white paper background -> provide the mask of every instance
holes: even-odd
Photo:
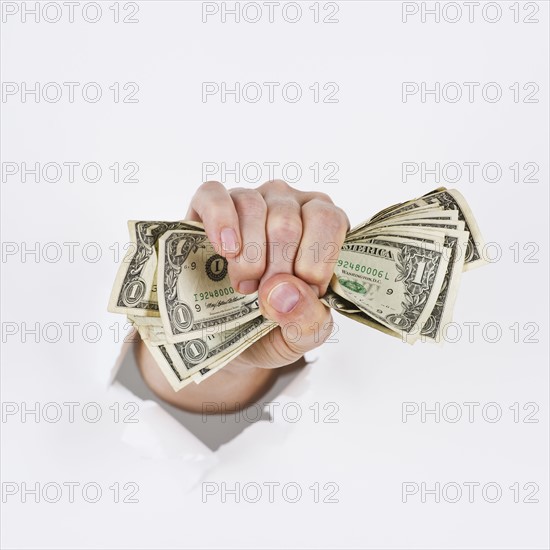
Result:
[[[139,2],[138,24],[113,23],[113,2],[101,2],[102,18],[95,24],[84,22],[79,5],[70,24],[66,6],[58,23],[26,21],[3,2],[1,81],[17,83],[79,82],[74,103],[48,101],[2,95],[2,163],[98,162],[104,175],[97,183],[86,183],[77,170],[75,182],[22,181],[19,173],[2,180],[2,481],[2,545],[7,548],[339,548],[548,548],[548,3],[532,2],[516,6],[522,22],[536,7],[538,23],[514,23],[513,3],[499,2],[501,20],[489,24],[478,6],[471,24],[465,10],[458,23],[421,21],[420,10],[435,2],[408,3],[420,12],[402,23],[402,2],[338,2],[337,24],[313,23],[313,2],[301,2],[302,18],[290,25],[276,8],[274,23],[268,23],[266,6],[260,23],[220,22],[220,13],[202,23],[201,2]],[[154,403],[142,403],[119,385],[107,386],[125,332],[124,319],[105,310],[116,267],[114,253],[127,242],[126,219],[182,219],[193,191],[201,183],[203,162],[299,163],[303,174],[296,188],[324,190],[347,211],[353,225],[386,206],[424,193],[439,185],[432,176],[401,179],[402,163],[495,162],[503,169],[499,182],[486,181],[478,167],[472,183],[465,174],[455,185],[468,198],[493,257],[501,250],[501,260],[464,275],[454,317],[463,332],[456,343],[407,345],[342,318],[335,339],[312,354],[318,360],[278,401],[299,403],[304,417],[293,425],[281,417],[255,424],[214,454]],[[221,101],[219,95],[201,101],[202,82],[280,82],[299,82],[304,98],[293,105],[276,94],[274,102]],[[419,95],[402,102],[402,82],[480,82],[473,102],[421,101]],[[473,422],[421,421],[419,414],[402,422],[402,403],[480,402]],[[21,497],[21,485],[97,482],[104,492],[98,503],[86,503],[77,487],[74,503],[64,494],[57,504]],[[465,492],[458,503],[421,501],[419,493],[402,502],[402,483],[459,483]],[[202,503],[201,480],[217,484],[256,483],[265,488],[259,503],[214,495]],[[11,407],[79,402],[75,423],[65,413],[57,423],[9,413]],[[266,482],[297,483],[304,491],[299,503],[289,503],[276,488],[274,503],[269,503]],[[314,103],[309,85],[336,82],[338,103]],[[137,103],[113,102],[112,83],[138,82]],[[139,503],[115,503],[110,485],[137,483]],[[138,183],[114,183],[110,165],[138,164]],[[315,503],[310,485],[338,484],[337,503]],[[315,182],[309,165],[338,164],[337,183]],[[511,164],[537,163],[536,182],[514,182]],[[337,403],[336,423],[314,422],[311,405]],[[113,407],[138,402],[137,425],[114,421]],[[99,82],[104,95],[97,104],[84,101],[79,91],[86,82]],[[487,81],[500,84],[504,96],[496,103],[485,102],[479,90]],[[527,496],[526,483],[537,483],[536,503],[514,503],[512,484],[519,483],[521,502]],[[494,481],[503,489],[500,502],[490,503],[481,495],[481,486]],[[96,424],[82,419],[82,404],[98,402],[103,416]],[[484,421],[480,408],[491,401],[503,409],[501,421]],[[537,103],[523,103],[527,82],[538,83]],[[86,342],[96,334],[82,332],[87,322],[101,326],[98,342]],[[536,403],[535,423],[525,423],[525,403]],[[470,504],[464,482],[480,483]],[[81,251],[89,252],[102,251],[98,262],[85,261]],[[482,333],[486,323],[496,323],[503,335],[493,344],[494,324]],[[320,2],[321,18],[329,14],[334,3]],[[508,87],[520,82],[519,104]],[[68,256],[68,242],[77,243],[73,263]],[[39,322],[40,335],[21,334]],[[38,245],[39,258],[20,253]],[[479,323],[471,342],[467,323]],[[67,322],[78,323],[71,343]],[[508,407],[519,403],[520,423]],[[132,8],[120,3],[121,18]],[[517,323],[519,343],[514,342],[513,323]]]

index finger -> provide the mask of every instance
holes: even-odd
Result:
[[[220,182],[212,181],[207,181],[200,186],[193,197],[186,218],[193,221],[202,221],[207,235],[210,241],[223,256],[234,257],[239,253],[242,241],[239,228],[238,216],[232,199],[228,192]]]

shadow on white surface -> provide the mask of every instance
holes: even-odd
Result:
[[[264,409],[263,404],[273,402],[294,379],[306,362],[299,362],[284,368],[274,384],[259,402],[239,412],[209,415],[184,411],[165,402],[152,392],[142,379],[133,353],[126,353],[116,376],[117,381],[142,400],[155,402],[210,449],[215,451],[238,436],[244,429],[257,422],[268,422],[272,421],[269,411]]]

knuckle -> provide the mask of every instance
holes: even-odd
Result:
[[[214,191],[225,190],[225,188],[221,182],[213,180],[208,180],[210,181],[203,182],[199,187],[197,191],[197,193],[202,192],[209,192]]]
[[[313,200],[321,201],[325,203],[332,204],[333,204],[333,201],[331,197],[327,194],[323,192],[314,192],[314,198]]]
[[[302,224],[301,219],[297,216],[292,216],[284,214],[279,216],[274,220],[270,229],[268,237],[271,242],[283,242],[300,243],[302,232]]]
[[[348,220],[347,216],[343,210],[332,203],[328,203],[319,199],[313,199],[303,206],[304,213],[322,222],[323,227],[331,233],[338,233],[343,229],[347,229],[348,225]]]
[[[262,196],[258,191],[249,189],[240,189],[231,195],[238,209],[240,215],[245,217],[264,218],[267,213],[267,206]]]
[[[282,193],[288,193],[292,189],[290,185],[285,181],[281,179],[275,179],[266,182],[261,186],[265,188],[274,191],[278,191]]]
[[[242,187],[235,187],[228,189],[228,192],[232,197],[237,196],[242,193],[248,191],[249,191],[249,189]]]
[[[221,188],[225,189],[221,183],[216,181],[208,181],[201,184],[197,189],[192,198],[191,203],[192,207],[197,211],[201,218],[207,213],[208,208],[206,208],[207,199],[206,199],[209,194],[220,189]]]
[[[339,217],[340,223],[342,227],[344,227],[346,232],[347,232],[350,226],[350,222],[348,217],[344,210],[341,208],[337,206],[335,206],[337,216]]]
[[[284,335],[290,337],[297,344],[305,338],[307,337],[308,327],[314,319],[312,317],[311,313],[303,308],[298,308],[283,316],[284,321],[281,327]]]
[[[285,341],[283,336],[281,343],[276,349],[272,348],[272,352],[275,356],[275,360],[283,365],[288,365],[293,363],[303,355],[303,352],[296,346],[292,344]],[[284,327],[280,330],[284,331]]]

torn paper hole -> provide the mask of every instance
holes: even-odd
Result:
[[[308,386],[307,377],[310,367],[304,366],[288,367],[278,378],[275,384],[259,402],[239,412],[208,415],[184,411],[165,402],[156,396],[143,381],[135,361],[133,350],[134,344],[127,342],[133,339],[128,335],[111,373],[111,383],[119,384],[145,403],[154,405],[186,432],[188,437],[194,438],[212,454],[222,446],[233,442],[237,443],[239,435],[252,425],[264,423],[269,431],[269,437],[284,437],[287,432],[293,428],[293,424],[274,422],[269,413],[269,404],[276,402],[280,408],[290,401],[303,398]],[[140,436],[136,434],[125,441],[145,453],[147,448],[151,456],[158,451],[159,441],[154,442],[145,430]],[[147,422],[158,422],[160,427],[158,433],[168,437],[169,431],[163,429],[165,422],[152,413],[148,413]]]

